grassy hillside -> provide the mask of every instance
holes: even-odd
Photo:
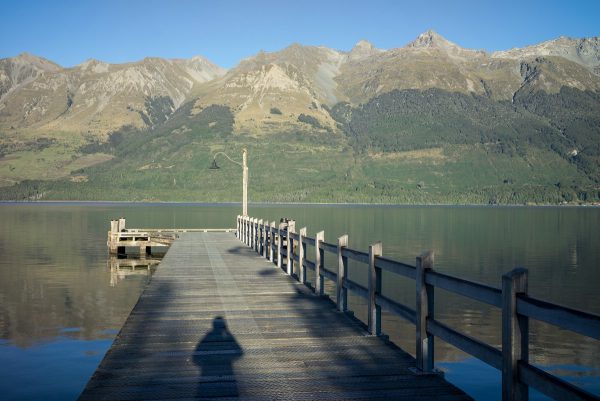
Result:
[[[222,150],[239,161],[242,147],[249,148],[250,201],[298,202],[468,203],[503,204],[581,202],[594,202],[599,200],[598,175],[598,97],[587,93],[570,92],[518,100],[514,104],[495,102],[484,97],[429,90],[425,91],[396,91],[380,96],[359,107],[339,103],[330,111],[342,127],[338,133],[321,131],[272,134],[268,135],[232,134],[233,115],[226,106],[210,106],[193,116],[191,104],[183,106],[168,120],[149,131],[139,132],[125,130],[113,134],[107,143],[90,142],[81,146],[78,151],[86,157],[113,156],[110,161],[90,167],[73,168],[68,177],[51,181],[27,181],[0,189],[1,199],[52,199],[162,201],[239,201],[241,197],[241,168],[219,156],[220,170],[208,170],[214,154]],[[576,155],[571,154],[574,146],[583,149]],[[579,115],[570,113],[567,107],[575,107]],[[580,102],[587,102],[587,109],[583,109]]]

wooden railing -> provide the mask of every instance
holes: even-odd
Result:
[[[434,252],[426,252],[416,258],[415,266],[382,257],[382,243],[372,244],[366,252],[348,248],[348,235],[338,238],[337,243],[325,242],[324,231],[316,233],[314,238],[308,237],[306,228],[295,231],[281,228],[275,223],[247,217],[238,216],[236,233],[239,239],[281,268],[285,264],[287,274],[292,275],[295,269],[299,282],[306,284],[306,269],[315,271],[314,291],[319,295],[324,295],[324,277],[332,280],[336,285],[335,303],[339,311],[348,311],[347,295],[348,291],[367,300],[367,327],[370,334],[381,335],[381,310],[386,310],[416,325],[416,368],[423,373],[434,373],[434,341],[437,337],[501,371],[503,400],[527,400],[529,386],[555,399],[564,400],[599,400],[600,398],[534,366],[529,363],[529,319],[536,319],[595,339],[600,341],[600,316],[558,305],[528,296],[527,269],[517,268],[502,276],[502,288],[497,288],[434,271]],[[434,315],[435,287],[502,309],[502,349],[497,348],[451,328],[436,319]],[[414,280],[416,289],[416,310],[387,297],[382,294],[382,271],[387,271]],[[369,270],[367,287],[349,279],[347,273],[349,259],[366,264]],[[338,255],[336,266],[328,268],[324,264],[325,251]],[[309,245],[315,248],[314,262],[308,259],[306,250]]]

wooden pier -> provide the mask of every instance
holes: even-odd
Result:
[[[136,250],[138,255],[149,255],[153,253],[152,248],[159,248],[164,249],[168,248],[180,233],[193,232],[231,232],[235,229],[196,229],[178,228],[170,229],[142,228],[126,229],[126,218],[119,218],[110,222],[111,229],[108,232],[107,245],[110,253],[114,255],[126,255],[128,252],[128,248]]]
[[[600,341],[600,316],[527,296],[527,269],[517,268],[503,276],[501,289],[434,271],[434,253],[428,252],[416,257],[414,266],[384,257],[382,244],[377,242],[364,251],[349,248],[347,234],[328,243],[322,230],[310,238],[305,227],[296,231],[295,221],[273,222],[238,216],[236,234],[203,230],[171,233],[175,240],[113,344],[81,395],[81,400],[196,399],[298,400],[344,399],[361,400],[465,400],[470,398],[443,378],[435,368],[434,342],[437,337],[501,371],[503,401],[527,400],[530,386],[557,400],[596,400],[600,398],[529,363],[529,319],[536,319]],[[435,287],[502,309],[502,348],[496,348],[435,320]],[[382,309],[415,324],[416,359],[389,342],[381,329]],[[415,309],[397,302],[382,293],[382,274],[383,270],[415,281]],[[359,322],[348,309],[349,292],[367,300],[367,322]],[[368,271],[367,286],[347,278],[348,260],[362,263]],[[330,280],[335,295],[330,299],[324,295],[324,280]],[[325,264],[325,252],[335,255],[334,263]],[[314,282],[307,283],[307,269],[314,272]]]
[[[314,295],[311,290],[277,268],[235,238],[234,233],[181,233],[169,250],[108,352],[81,395],[80,400],[197,399],[295,400],[434,400],[467,400],[471,398],[436,374],[419,374],[414,371],[415,359],[383,338],[369,335],[362,324],[345,313],[339,312],[330,300]]]

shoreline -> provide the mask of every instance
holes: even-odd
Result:
[[[439,204],[435,203],[429,204],[405,204],[383,203],[357,203],[301,202],[249,202],[249,206],[257,207],[280,206],[298,206],[321,207],[388,207],[392,208],[397,207],[458,207],[505,208],[560,208],[571,207],[600,208],[600,204],[496,204],[492,205],[488,204]],[[241,206],[241,202],[200,202],[178,201],[116,201],[96,200],[92,201],[86,200],[41,200],[37,201],[0,201],[0,205],[87,205],[91,206],[124,205],[133,206],[138,205],[163,206],[199,206],[203,207],[226,206]]]

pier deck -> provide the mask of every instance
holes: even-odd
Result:
[[[232,233],[195,233],[184,233],[174,242],[98,368],[82,393],[80,400],[196,399],[297,400],[466,400],[471,398],[438,375],[419,375],[408,369],[415,366],[415,360],[404,351],[378,337],[370,336],[359,322],[336,310],[335,305],[327,299],[318,296],[237,240]]]

